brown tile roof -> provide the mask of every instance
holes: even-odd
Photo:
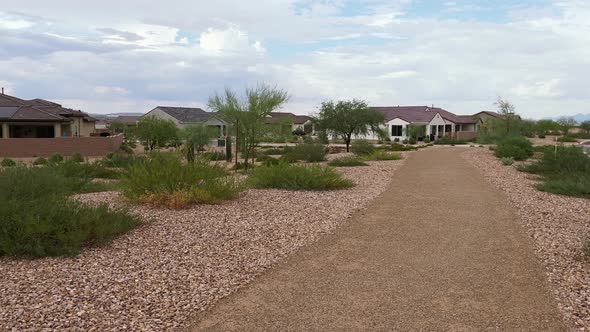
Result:
[[[39,121],[62,122],[66,120],[66,119],[58,115],[53,114],[30,106],[22,106],[8,119],[11,121]]]
[[[441,108],[425,106],[394,106],[392,107],[373,107],[371,108],[381,113],[385,116],[385,121],[389,121],[398,118],[411,123],[428,123],[435,117],[437,113],[446,120],[459,124],[474,123],[470,116],[458,116]]]
[[[307,122],[312,120],[312,117],[304,115],[295,115],[294,118],[294,124],[304,124]]]
[[[142,117],[140,116],[118,116],[110,121],[113,122],[118,122],[129,125],[138,123],[136,122]]]
[[[42,99],[25,100],[12,96],[4,94],[0,94],[0,108],[9,107],[16,107],[17,109],[8,119],[12,121],[69,121],[69,118],[74,117],[81,117],[85,121],[91,122],[96,120],[87,114],[80,111],[62,107],[61,105],[53,102]],[[7,114],[7,109],[2,113]]]
[[[265,118],[265,123],[269,124],[273,124],[278,123],[287,119],[291,120],[294,124],[303,124],[312,119],[310,116],[302,115],[296,115],[292,113],[288,112],[272,112],[269,117]]]
[[[200,108],[182,107],[157,106],[156,108],[166,113],[176,119],[182,123],[187,123],[204,122],[208,121],[210,117],[214,116],[216,113],[212,112],[208,112]]]

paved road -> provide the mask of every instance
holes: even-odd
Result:
[[[305,249],[274,269],[258,278],[246,288],[227,298],[199,316],[194,326],[195,331],[517,331],[562,331],[566,330],[545,284],[542,272],[534,257],[530,241],[515,220],[516,216],[503,195],[488,185],[477,171],[460,157],[461,148],[435,148],[423,149],[412,155],[398,172],[388,190],[376,200],[367,211],[359,213],[336,233]]]

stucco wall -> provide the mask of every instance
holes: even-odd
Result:
[[[31,157],[47,157],[56,153],[67,156],[77,152],[85,156],[103,156],[110,152],[114,152],[118,150],[123,142],[123,134],[109,137],[69,137],[47,138],[18,138],[0,139],[0,157],[24,158]]]

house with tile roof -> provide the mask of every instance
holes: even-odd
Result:
[[[95,119],[91,117],[86,113],[76,110],[64,107],[57,103],[42,99],[25,100],[2,93],[0,95],[0,129],[2,138],[41,138],[64,137],[85,137],[90,135],[95,132]]]
[[[141,117],[141,118],[153,116],[160,119],[173,121],[179,130],[190,125],[204,125],[219,130],[219,136],[220,138],[224,137],[227,131],[228,123],[222,119],[214,112],[208,112],[200,108],[188,107],[157,106],[153,109]]]
[[[372,109],[383,114],[385,121],[383,128],[386,130],[391,140],[403,140],[408,138],[407,129],[410,124],[417,125],[425,126],[425,137],[435,140],[444,137],[450,137],[462,139],[471,138],[475,136],[476,126],[476,120],[471,115],[457,115],[438,107],[422,106],[395,106],[391,107],[372,107]],[[376,139],[376,135],[370,135],[369,139]],[[423,136],[418,139],[423,139]]]
[[[297,115],[292,113],[286,112],[272,112],[265,120],[265,124],[270,125],[280,125],[287,126],[290,133],[300,129],[311,133],[312,129],[312,117],[304,115]]]

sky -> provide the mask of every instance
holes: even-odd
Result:
[[[68,0],[0,0],[0,85],[10,94],[26,99],[43,98],[59,102],[65,106],[93,113],[146,112],[159,105],[205,107],[210,96],[227,88],[241,92],[262,82],[287,90],[291,97],[282,110],[299,114],[315,113],[322,101],[359,98],[373,106],[434,105],[458,114],[470,114],[495,109],[494,102],[500,96],[511,101],[519,114],[530,119],[590,112],[590,85],[585,79],[590,76],[590,0],[487,1],[381,0],[268,0],[246,1],[112,0],[90,1]]]

